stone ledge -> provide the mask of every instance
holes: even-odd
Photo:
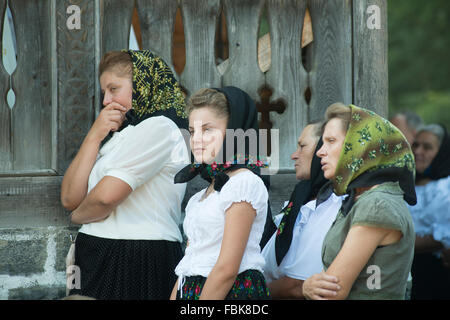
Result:
[[[48,227],[46,228],[5,229],[0,229],[0,274],[13,276],[20,275],[28,276],[32,274],[44,273],[47,263],[47,268],[53,268],[57,271],[65,271],[65,258],[70,245],[69,234],[77,231],[77,227]]]
[[[8,300],[50,300],[62,299],[66,294],[66,290],[65,286],[41,286],[37,285],[32,287],[20,288],[10,289],[8,292]]]

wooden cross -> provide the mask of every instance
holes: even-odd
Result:
[[[277,101],[270,102],[270,98],[272,95],[272,90],[266,86],[264,86],[259,90],[260,100],[262,102],[256,102],[257,111],[261,113],[261,119],[259,125],[259,129],[267,129],[268,131],[267,137],[268,141],[267,150],[267,155],[270,156],[271,152],[271,141],[270,130],[274,124],[270,120],[270,112],[274,111],[281,115],[285,110],[286,106],[285,102],[281,99],[275,100]]]

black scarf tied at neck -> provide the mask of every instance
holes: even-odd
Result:
[[[248,94],[239,88],[229,86],[222,88],[213,88],[224,94],[228,102],[229,114],[227,129],[237,130],[242,129],[244,133],[248,130],[253,130],[256,134],[256,140],[254,141],[245,137],[244,142],[244,154],[237,152],[240,149],[238,137],[234,135],[234,149],[231,157],[227,157],[227,143],[228,133],[224,140],[221,152],[216,156],[215,161],[210,164],[200,163],[202,164],[190,164],[177,173],[174,179],[174,183],[184,183],[189,181],[199,174],[204,179],[210,183],[214,177],[214,189],[219,192],[229,179],[229,176],[225,173],[241,168],[247,168],[260,177],[260,168],[269,166],[264,158],[259,156],[259,138],[257,112],[254,102]],[[255,149],[250,147],[256,147],[257,152],[256,155],[249,152]],[[263,179],[267,187],[268,185],[268,179]],[[256,146],[250,146],[250,143],[256,143]]]
[[[266,222],[266,226],[264,232],[262,240],[260,244],[262,249],[275,232],[276,230],[275,251],[277,263],[279,266],[289,249],[292,241],[294,225],[300,212],[300,207],[316,197],[319,192],[328,180],[324,177],[320,162],[321,159],[316,156],[317,151],[319,150],[323,143],[321,137],[315,149],[314,154],[312,159],[310,173],[310,180],[303,180],[297,183],[290,197],[288,205],[283,208],[281,212],[284,214],[278,228],[276,227],[274,223]]]

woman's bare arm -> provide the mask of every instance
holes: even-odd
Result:
[[[268,284],[269,290],[271,294],[272,299],[303,299],[305,298],[303,294],[303,288],[302,290],[304,280],[295,279],[285,276],[273,281]]]
[[[131,187],[123,181],[117,178],[109,176],[105,176],[89,193],[85,199],[81,203],[76,210],[71,213],[71,221],[77,224],[84,224],[102,220],[108,217],[111,212],[123,201],[127,198],[132,191]]]
[[[75,210],[86,196],[88,188],[88,179],[95,162],[101,141],[88,134],[84,140],[78,153],[66,171],[61,186],[61,200],[63,207],[70,211]]]
[[[318,299],[322,298],[333,299],[346,299],[356,279],[379,245],[388,245],[397,242],[401,237],[401,232],[396,230],[357,225],[352,227],[348,233],[343,245],[338,254],[324,275],[335,277],[338,281],[334,283],[323,278],[319,279],[320,274],[314,276],[306,280],[304,284],[303,289],[305,296],[310,299]],[[325,296],[321,294],[324,288],[328,289]],[[337,288],[336,284],[340,287],[340,291],[331,289],[332,287]],[[330,294],[333,290],[335,294]]]
[[[100,144],[111,130],[117,130],[123,121],[126,108],[114,102],[104,108],[100,113],[84,140],[77,154],[66,171],[61,186],[61,200],[63,207],[70,211],[75,210],[81,203],[86,196],[88,188],[88,179],[96,160]]]
[[[252,225],[256,215],[255,209],[248,202],[241,202],[232,204],[225,214],[225,225],[223,238],[220,253],[217,261],[206,281],[201,294],[200,299],[204,299],[215,300],[224,299],[231,288],[237,276],[241,262],[248,240]]]
[[[170,296],[170,300],[176,300],[176,297],[178,285],[178,278],[174,285],[173,289]]]

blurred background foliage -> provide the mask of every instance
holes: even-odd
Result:
[[[388,0],[389,72],[389,109],[391,114],[402,109],[412,110],[422,117],[425,123],[444,123],[450,130],[450,0]]]

